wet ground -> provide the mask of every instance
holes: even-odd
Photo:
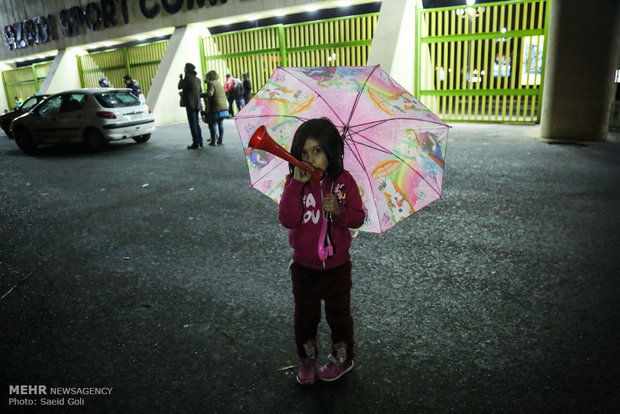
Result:
[[[97,154],[78,147],[43,148],[36,157],[23,154],[12,141],[0,135],[0,373],[4,402],[12,412],[28,411],[23,404],[36,403],[36,412],[144,413],[380,413],[617,412],[620,408],[620,186],[620,143],[616,142],[570,145],[540,140],[534,126],[454,124],[449,138],[443,200],[435,202],[382,235],[362,234],[353,243],[354,284],[352,304],[356,325],[357,356],[355,370],[337,382],[303,389],[295,383],[291,285],[286,270],[290,255],[286,232],[278,222],[276,204],[249,187],[246,164],[232,121],[226,121],[225,146],[188,152],[189,128],[184,124],[160,127],[147,144],[119,143]],[[47,393],[25,394],[15,385],[44,385]],[[102,395],[50,395],[68,387],[75,392],[106,392]],[[320,333],[322,349],[328,348],[328,331],[323,321]]]

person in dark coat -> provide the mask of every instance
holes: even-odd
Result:
[[[202,92],[201,80],[196,75],[195,66],[190,63],[186,63],[184,70],[185,77],[182,73],[177,88],[181,90],[181,106],[185,106],[192,139],[192,144],[186,148],[191,149],[203,148],[203,139],[199,121],[200,105],[200,100]]]
[[[246,72],[242,74],[243,81],[244,95],[244,103],[247,105],[252,97],[252,86],[251,82],[249,78],[249,74]]]
[[[125,75],[123,79],[127,87],[131,89],[133,94],[138,98],[139,98],[142,92],[141,93],[141,88],[137,80],[132,79],[129,75]]]

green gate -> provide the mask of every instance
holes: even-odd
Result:
[[[214,69],[222,78],[228,73],[240,79],[243,72],[248,72],[254,88],[253,94],[265,83],[277,66],[358,66],[365,65],[376,26],[378,13],[369,14],[289,25],[275,25],[266,27],[216,35],[200,38],[202,74]]]
[[[419,49],[416,80],[417,91],[422,102],[444,120],[453,121],[539,123],[544,73],[545,50],[544,43],[548,26],[548,0],[521,0],[508,2],[488,3],[475,7],[453,7],[419,10],[417,18],[419,23]]]
[[[8,105],[12,110],[16,106],[15,97],[17,97],[22,101],[38,92],[52,65],[52,61],[39,63],[15,69],[6,70],[2,72],[2,78],[5,89]]]
[[[161,60],[168,45],[167,40],[92,53],[78,57],[78,63],[81,87],[99,87],[98,81],[102,77],[106,77],[112,87],[126,87],[122,77],[128,74],[139,82],[143,94],[147,96]]]

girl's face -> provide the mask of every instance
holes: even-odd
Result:
[[[310,137],[305,140],[302,152],[302,161],[310,163],[313,167],[321,169],[323,171],[327,171],[329,164],[327,157],[325,153],[321,148],[318,141],[315,139]]]

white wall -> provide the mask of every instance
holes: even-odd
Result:
[[[5,112],[5,110],[9,110],[9,108],[4,87],[2,83],[0,90],[0,114]],[[0,64],[0,79],[2,79],[1,74],[2,71],[14,68],[10,67]]]
[[[421,0],[390,0],[383,1],[367,63],[369,66],[378,64],[408,91],[414,92],[415,81],[416,27],[415,22],[416,4],[421,8]]]
[[[71,89],[77,89],[81,87],[79,77],[79,75],[76,50],[70,49],[59,51],[55,58],[44,82],[41,86],[39,92],[46,94],[51,94],[60,92]]]
[[[152,108],[154,117],[157,125],[181,122],[187,120],[185,109],[179,106],[180,97],[178,88],[179,76],[183,71],[186,63],[191,63],[195,66],[204,90],[204,81],[201,69],[198,36],[207,34],[204,29],[200,34],[198,28],[194,26],[177,27],[170,39],[165,53],[161,61],[156,75],[151,86],[147,100],[147,105]]]

